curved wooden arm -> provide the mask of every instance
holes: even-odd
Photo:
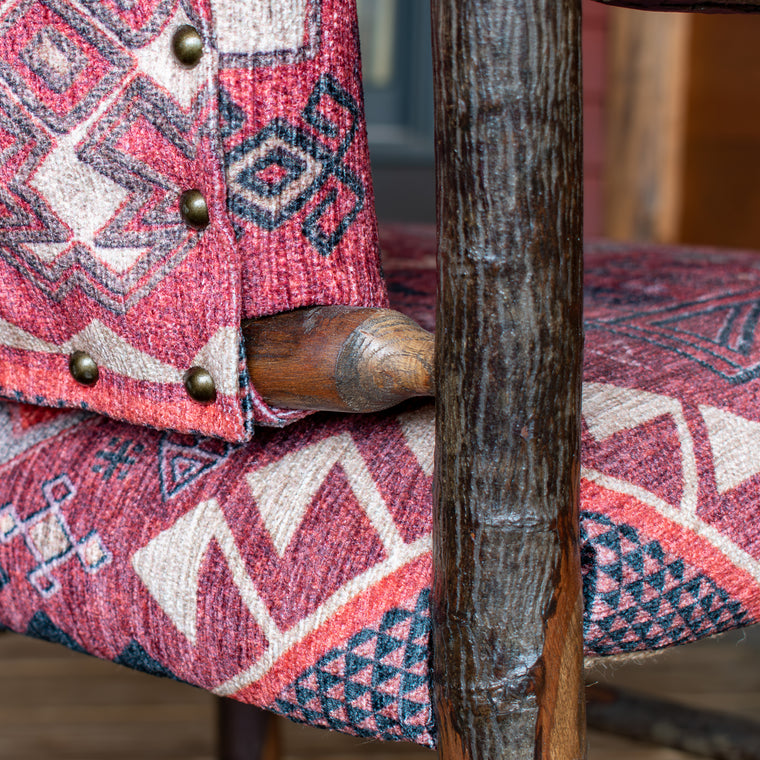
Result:
[[[760,13],[760,0],[702,0],[698,3],[693,0],[597,0],[603,4],[643,10],[666,11],[688,11],[708,13]]]
[[[248,368],[252,383],[267,403],[282,408],[354,412],[370,412],[387,408],[415,396],[428,396],[434,393],[433,372],[434,337],[406,316],[393,310],[335,306],[323,306],[303,309],[249,321],[243,323]]]

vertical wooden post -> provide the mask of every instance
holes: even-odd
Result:
[[[437,199],[440,270],[436,369],[438,398],[434,538],[434,686],[441,756],[447,760],[493,758],[576,760],[585,756],[584,706],[582,694],[582,603],[577,531],[582,315],[580,0],[432,0],[436,104]]]
[[[694,17],[684,14],[649,14],[615,7],[610,14],[610,69],[608,78],[605,170],[604,185],[605,217],[605,235],[615,239],[666,242],[678,242],[682,224],[683,164],[688,93],[687,87],[688,59]]]
[[[217,760],[277,760],[280,756],[278,739],[274,715],[255,706],[241,703],[227,698],[217,698]]]

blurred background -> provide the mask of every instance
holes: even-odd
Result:
[[[760,248],[760,54],[760,17],[646,13],[603,6],[590,0],[583,0],[585,223],[586,236]],[[379,218],[383,221],[434,222],[432,79],[428,0],[358,0],[368,127]]]
[[[366,115],[378,215],[382,221],[435,222],[434,186],[433,107],[433,82],[429,0],[358,0]]]

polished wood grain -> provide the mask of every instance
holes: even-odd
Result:
[[[597,0],[605,4],[642,10],[665,11],[688,11],[706,13],[755,13],[760,12],[760,0],[702,0],[698,2],[691,0]]]
[[[348,412],[369,412],[388,408],[412,397],[434,395],[433,370],[434,336],[403,314],[392,310],[336,306],[317,306],[244,322],[243,326],[249,375],[254,386],[267,403],[277,407]]]
[[[586,756],[581,670],[581,586],[577,539],[581,334],[581,174],[580,0],[437,0],[433,1],[438,228],[440,265],[436,373],[437,402],[433,620],[434,684],[442,758],[552,758],[572,760]]]

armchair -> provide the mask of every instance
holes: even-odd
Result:
[[[434,743],[430,684],[442,757],[583,757],[585,750],[582,669],[585,590],[587,647],[596,655],[665,645],[760,618],[760,544],[746,524],[754,505],[737,496],[735,517],[728,519],[723,498],[759,474],[731,459],[730,424],[749,431],[756,369],[749,326],[734,343],[739,323],[752,325],[752,297],[732,292],[715,296],[727,271],[746,283],[757,275],[757,263],[738,253],[711,259],[688,289],[685,311],[673,313],[685,260],[665,251],[641,256],[643,270],[660,258],[666,275],[653,295],[627,258],[607,249],[590,252],[592,295],[585,419],[581,419],[582,298],[580,123],[580,9],[577,0],[436,0],[433,14],[437,119],[439,292],[436,341],[435,468],[432,457],[432,409],[413,406],[367,418],[315,416],[280,430],[263,431],[244,446],[194,434],[157,431],[73,412],[44,411],[11,403],[4,406],[4,494],[0,511],[0,621],[10,627],[163,676],[173,676],[310,722],[381,738]],[[334,147],[328,180],[348,184],[339,130],[316,108],[327,95],[329,116],[352,102],[331,80],[322,79],[300,115]],[[633,442],[655,456],[659,431],[683,459],[682,486],[665,478],[646,489],[619,452]],[[711,313],[728,313],[728,337],[716,349],[704,335],[686,352],[682,341],[709,317],[692,306],[710,297]],[[578,537],[581,435],[594,464],[583,473],[587,512],[583,545]],[[434,469],[432,628],[432,682],[429,662],[430,496]],[[431,240],[394,241],[391,233],[385,248],[435,253]],[[241,127],[235,104],[220,99],[227,138]],[[290,305],[287,278],[269,262],[278,302]],[[687,366],[697,378],[681,403],[674,377]],[[650,610],[666,596],[675,612],[658,618]],[[310,240],[324,249],[324,231],[310,224]],[[285,176],[301,166],[276,152]],[[384,306],[382,293],[373,289],[368,306]],[[758,10],[760,3],[734,2],[729,7]],[[192,420],[218,423],[193,407]],[[235,161],[248,140],[229,146]],[[716,460],[711,482],[702,459]],[[76,480],[64,470],[67,462],[77,462]],[[284,142],[281,124],[266,134]],[[303,210],[304,224],[324,207]],[[328,162],[316,143],[310,157]],[[148,421],[167,414],[158,403]],[[182,391],[173,375],[169,398]],[[700,487],[713,500],[697,504]],[[718,389],[701,387],[715,375]]]

